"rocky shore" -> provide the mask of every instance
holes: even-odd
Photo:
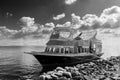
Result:
[[[67,66],[63,68],[62,67],[58,67],[52,71],[49,71],[40,75],[39,78],[39,80],[120,80],[120,56],[116,57],[111,57],[106,60],[102,59],[91,61],[88,63],[78,64],[74,66]]]

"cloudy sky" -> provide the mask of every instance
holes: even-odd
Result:
[[[101,39],[103,42],[104,51],[108,51],[113,50],[117,52],[119,50],[120,45],[119,40],[120,42],[120,0],[0,0],[0,46],[6,45],[20,45],[24,46],[29,45],[42,45],[46,44],[43,42],[47,42],[51,32],[52,32],[54,27],[71,27],[78,30],[83,31],[97,31],[98,33],[97,38]],[[107,47],[111,46],[109,50],[105,47],[109,48]]]

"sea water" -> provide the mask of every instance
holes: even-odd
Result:
[[[34,76],[39,74],[42,69],[42,66],[41,65],[34,56],[29,54],[25,54],[24,52],[36,51],[40,51],[44,50],[44,47],[38,46],[0,46],[0,79],[11,80],[17,80],[17,79],[22,77],[25,78],[34,77]]]

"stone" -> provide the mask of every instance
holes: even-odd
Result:
[[[44,75],[40,75],[39,78],[39,80],[45,80],[46,77]]]
[[[53,80],[57,80],[58,78],[59,77],[54,74],[51,74],[51,76]]]
[[[67,78],[72,78],[72,76],[70,72],[63,72],[62,76],[63,76]]]
[[[71,73],[72,77],[79,76],[81,76],[81,73],[78,71],[72,71]]]
[[[59,77],[61,78],[57,79],[58,80],[69,80],[65,77]]]
[[[61,67],[58,67],[54,70],[59,71],[64,71],[66,70]]]

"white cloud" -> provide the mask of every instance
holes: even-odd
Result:
[[[75,14],[72,14],[72,24],[75,24],[71,26],[75,26],[73,27],[78,26],[76,27],[82,30],[96,29],[103,28],[116,28],[120,27],[120,7],[116,6],[114,6],[109,8],[103,10],[103,11],[100,16],[100,17],[94,14],[86,14],[86,15],[81,18],[83,19],[80,19],[80,16],[76,16]],[[76,24],[78,25],[75,25]]]
[[[12,30],[5,27],[7,26],[1,26],[0,29],[0,39],[8,38],[11,37],[19,31],[16,30]]]
[[[53,31],[54,27],[68,27],[79,30],[91,30],[98,29],[100,30],[101,28],[101,32],[104,33],[119,34],[119,30],[115,31],[117,30],[115,29],[120,27],[120,7],[116,6],[115,6],[108,8],[103,10],[103,11],[100,16],[101,17],[94,15],[96,14],[86,14],[85,16],[81,17],[77,15],[74,13],[71,14],[71,19],[73,20],[69,21],[68,21],[63,24],[59,24],[55,25],[55,24],[51,22],[44,25],[39,24],[35,23],[35,19],[30,17],[23,17],[19,20],[22,22],[21,28],[22,27],[21,29],[17,31],[18,30],[12,30],[8,29],[5,27],[1,27],[0,30],[0,37],[2,38],[3,36],[8,37],[12,37],[10,36],[14,37],[14,36],[18,38],[20,38],[29,36],[33,35],[31,36],[34,37],[32,36],[41,37],[41,35],[48,34],[48,35]],[[62,17],[60,15],[56,16],[56,19],[60,19],[64,17],[65,16],[64,12],[62,15],[61,13]],[[102,31],[103,30],[105,31]]]
[[[24,33],[30,33],[34,32],[38,29],[38,25],[35,24],[34,18],[28,17],[23,17],[19,20],[22,22],[21,28],[22,27],[21,31]]]
[[[65,17],[65,13],[63,13],[58,15],[52,18],[55,20],[59,20]]]
[[[82,21],[80,16],[78,16],[73,13],[71,15],[72,23],[71,21],[72,25],[71,24],[72,28],[77,29],[78,29],[82,26],[80,25],[83,25],[83,21]]]
[[[111,28],[114,27],[112,28],[117,27],[119,27],[120,26],[119,21],[120,23],[120,7],[116,6],[113,6],[109,8],[103,10],[103,12],[100,17],[100,20],[103,25],[105,24],[109,24]]]
[[[19,20],[26,26],[30,26],[34,25],[35,21],[34,20],[36,19],[29,17],[23,17]]]
[[[76,2],[78,0],[65,0],[65,4],[70,5]]]
[[[98,16],[97,16],[93,14],[87,14],[82,18],[84,22],[84,25],[92,26],[99,21],[99,20]]]
[[[57,24],[56,27],[71,27],[71,22],[67,21],[69,22],[65,22],[64,24]]]
[[[51,23],[46,23],[44,26],[43,30],[42,31],[43,35],[45,33],[46,34],[50,34],[53,30],[55,26],[54,23],[50,22]]]

